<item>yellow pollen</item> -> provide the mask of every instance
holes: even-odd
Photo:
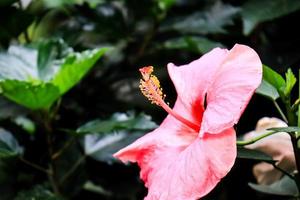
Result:
[[[152,66],[148,66],[140,69],[141,75],[142,73],[142,78],[140,81],[140,89],[144,96],[148,98],[149,102],[150,100],[152,104],[155,104],[161,106],[162,101],[163,102],[166,95],[164,95],[161,86],[160,88],[160,83],[158,79],[155,75],[152,75],[153,71],[153,67]]]

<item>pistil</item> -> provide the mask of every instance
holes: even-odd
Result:
[[[140,71],[142,75],[142,79],[140,81],[140,87],[141,91],[145,97],[146,97],[150,100],[152,104],[155,104],[162,107],[162,108],[176,119],[178,120],[187,126],[193,129],[198,132],[200,130],[200,126],[183,117],[170,108],[165,102],[164,100],[166,96],[163,92],[159,81],[155,75],[152,75],[153,70],[153,66],[148,66],[146,67],[140,68],[139,72]]]

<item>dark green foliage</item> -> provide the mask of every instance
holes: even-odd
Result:
[[[287,176],[283,176],[283,178],[270,185],[262,185],[251,183],[249,183],[249,186],[255,190],[259,191],[260,192],[272,195],[287,196],[292,197],[296,197],[299,193],[298,189],[294,180]]]
[[[274,163],[277,162],[273,160],[273,158],[266,154],[262,152],[255,150],[248,149],[246,148],[238,147],[237,152],[237,157],[243,159],[249,159],[259,161],[264,161],[270,163]]]
[[[166,66],[170,61],[178,65],[187,63],[216,47],[230,48],[236,43],[247,44],[256,50],[264,63],[275,68],[264,67],[264,80],[256,92],[275,102],[282,100],[292,105],[294,114],[297,108],[295,93],[297,75],[295,69],[299,68],[300,60],[299,37],[300,33],[297,29],[300,13],[299,0],[247,0],[243,1],[227,0],[75,0],[32,0],[25,6],[25,1],[9,0],[0,0],[0,94],[0,139],[0,199],[32,200],[37,199],[58,200],[60,195],[66,199],[140,200],[146,195],[138,178],[138,171],[136,167],[122,165],[113,158],[112,154],[158,126],[154,121],[160,123],[166,115],[161,108],[152,106],[139,92],[139,67],[153,64],[167,96],[166,100],[172,106],[176,98],[175,90],[167,75]],[[243,187],[250,181],[243,174],[233,171],[233,176],[238,176],[227,185],[222,184],[207,199],[233,200],[238,199],[250,200],[259,198],[251,189],[245,191]],[[274,112],[267,109],[270,102],[261,104],[255,99],[237,127],[237,134],[253,129],[256,119]],[[252,162],[265,161],[274,164],[274,160],[261,152],[238,148],[238,157]],[[288,179],[284,178],[283,182],[267,187],[249,184],[258,191],[274,191],[294,195],[295,190],[287,191],[280,186],[293,185]],[[298,132],[298,127],[288,127],[281,129],[271,129],[275,131]],[[284,78],[283,72],[290,66]],[[287,118],[296,119],[296,114]]]

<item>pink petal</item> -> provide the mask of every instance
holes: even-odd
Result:
[[[204,99],[206,91],[211,83],[215,78],[216,72],[223,61],[225,57],[226,58],[228,50],[224,49],[216,48],[211,51],[200,58],[188,64],[178,67],[171,63],[168,64],[168,71],[171,78],[176,89],[178,96],[176,101],[183,105],[180,108],[180,115],[181,115],[193,122],[200,125],[202,117],[202,113],[204,105]]]
[[[214,82],[212,83],[207,91],[207,107],[204,114],[200,132],[217,133],[232,126],[237,123],[241,115],[249,101],[253,93],[260,83],[262,78],[262,64],[256,52],[249,47],[237,44],[230,50],[220,66],[214,77]]]
[[[147,197],[144,200],[195,200],[205,195],[214,188],[219,181],[226,175],[233,165],[236,156],[235,131],[231,128],[217,135],[206,134],[203,138],[198,138],[190,144],[181,142],[181,145],[175,141],[175,145],[172,141],[165,140],[157,143],[157,137],[165,134],[166,129],[162,128],[158,128],[157,130],[142,138],[115,155],[123,161],[129,159],[137,162],[141,168],[141,178],[145,181],[145,185],[149,188]],[[131,157],[131,152],[139,152],[135,158]],[[186,129],[181,129],[182,132],[187,131]],[[185,133],[181,135],[186,135],[189,133]]]
[[[147,152],[151,149],[161,146],[186,146],[191,144],[197,137],[199,134],[189,127],[185,125],[170,115],[168,115],[158,128],[135,141],[134,143],[122,149],[113,156],[118,158],[124,162],[130,161],[135,162]],[[176,101],[175,105],[173,109],[180,113],[184,110],[182,103],[180,101]]]

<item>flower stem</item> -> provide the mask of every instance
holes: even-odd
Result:
[[[300,190],[300,176],[299,172],[300,168],[300,149],[298,147],[297,142],[298,144],[297,139],[297,134],[295,133],[289,133],[289,135],[290,135],[293,148],[296,164],[297,172],[295,175],[295,180],[298,190],[299,192]]]
[[[290,135],[293,147],[295,159],[296,161],[297,172],[295,176],[296,176],[296,180],[295,181],[297,185],[298,191],[300,191],[300,158],[300,150],[298,146],[299,134],[299,132],[295,132],[294,134],[290,133]],[[299,128],[300,126],[300,105],[298,105],[298,115],[297,124]],[[298,96],[300,99],[300,69],[299,72],[299,76],[298,80],[299,86],[298,90],[299,92]]]
[[[257,141],[269,136],[274,134],[278,132],[274,131],[271,131],[269,132],[268,132],[262,135],[258,136],[246,141],[238,141],[235,143],[239,146],[243,146],[252,144],[256,142],[257,142]]]
[[[287,124],[288,122],[288,120],[286,116],[285,115],[276,101],[277,100],[274,100],[272,101],[274,105],[278,111],[282,118]]]

